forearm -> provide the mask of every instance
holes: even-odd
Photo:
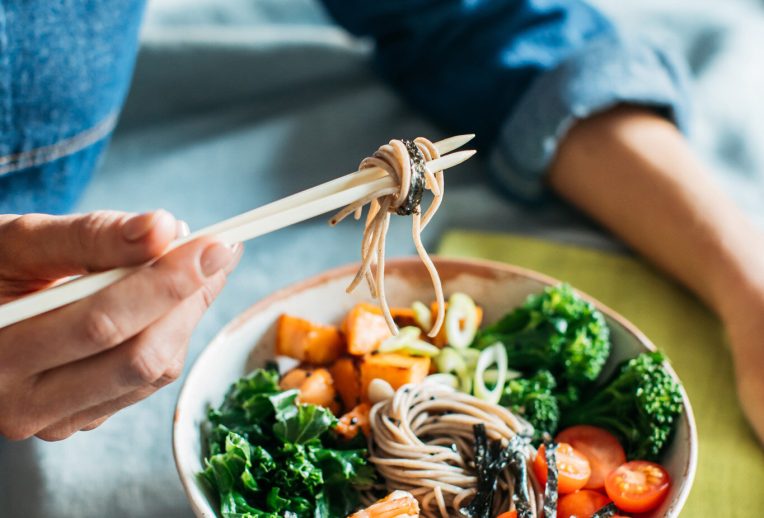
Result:
[[[695,156],[682,136],[671,123],[643,109],[621,107],[576,124],[562,144],[549,174],[549,183],[558,194],[590,215],[664,270],[682,282],[722,316],[740,309],[740,296],[762,293],[764,287],[763,244],[760,234],[716,185],[703,165]]]

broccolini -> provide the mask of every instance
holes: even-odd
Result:
[[[662,365],[664,358],[660,352],[642,354],[630,360],[625,361],[608,382],[593,393],[590,399],[583,398],[576,404],[563,409],[561,424],[565,427],[580,424],[587,424],[602,427],[612,432],[621,440],[629,459],[657,460],[670,438],[682,409],[682,397],[680,385],[669,374]]]
[[[482,349],[498,342],[503,343],[507,350],[510,367],[531,375],[540,369],[549,370],[556,377],[560,391],[569,392],[569,387],[576,388],[590,384],[598,377],[610,353],[610,343],[609,330],[602,314],[589,302],[579,297],[569,285],[564,284],[547,288],[541,294],[530,296],[523,305],[508,314],[495,324],[484,329],[476,336],[475,347]]]

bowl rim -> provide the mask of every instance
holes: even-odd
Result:
[[[330,280],[357,272],[360,263],[356,262],[329,269],[276,290],[253,304],[226,324],[203,349],[192,363],[176,399],[172,427],[172,452],[177,473],[187,497],[195,514],[202,516],[205,512],[197,500],[199,493],[191,477],[184,476],[179,451],[178,427],[180,407],[186,405],[187,382],[196,368],[216,349],[216,344],[225,340],[231,334],[235,332],[256,314],[271,305],[296,293],[302,292],[325,283]],[[685,504],[693,485],[697,468],[698,446],[697,428],[690,400],[678,375],[668,362],[663,363],[672,377],[679,381],[682,395],[684,415],[688,424],[688,441],[689,457],[684,469],[683,485],[665,516],[671,518],[678,517]],[[503,273],[528,278],[549,286],[565,282],[551,276],[526,268],[508,263],[484,259],[449,257],[430,255],[436,267],[443,265],[456,266],[476,270],[497,270]],[[575,291],[583,298],[595,305],[597,309],[620,325],[629,334],[652,351],[658,350],[651,340],[631,322],[619,313],[598,300],[574,287]],[[411,267],[421,263],[420,258],[415,256],[405,256],[386,259],[386,267],[391,269]]]

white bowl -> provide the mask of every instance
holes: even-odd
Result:
[[[201,428],[209,405],[218,406],[232,382],[274,356],[275,322],[280,313],[288,313],[325,323],[339,322],[345,313],[358,302],[369,299],[366,290],[360,288],[354,293],[346,295],[345,288],[355,272],[357,265],[348,265],[319,275],[276,292],[255,304],[227,325],[198,357],[184,383],[176,405],[173,430],[173,449],[177,470],[196,516],[210,518],[218,516],[214,500],[196,475],[203,469]],[[532,271],[496,262],[439,258],[435,260],[447,295],[458,290],[471,295],[485,310],[484,322],[493,322],[522,303],[527,296],[559,281]],[[697,459],[697,434],[690,402],[683,391],[683,411],[675,436],[662,461],[674,482],[662,507],[645,517],[678,516],[688,496],[695,474]],[[429,278],[417,257],[389,260],[386,269],[386,288],[391,305],[408,306],[415,300],[429,300],[432,292]],[[619,361],[656,348],[636,327],[614,311],[587,296],[605,315],[611,330],[613,349],[607,370],[612,369]]]

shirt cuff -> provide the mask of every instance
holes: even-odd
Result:
[[[669,52],[643,40],[627,40],[622,34],[611,33],[590,41],[556,67],[535,80],[504,124],[490,157],[491,172],[510,195],[527,202],[538,202],[545,199],[547,193],[543,179],[554,157],[560,142],[576,120],[585,118],[623,103],[648,107],[672,121],[683,131],[687,130],[689,117],[688,84],[684,62]]]

